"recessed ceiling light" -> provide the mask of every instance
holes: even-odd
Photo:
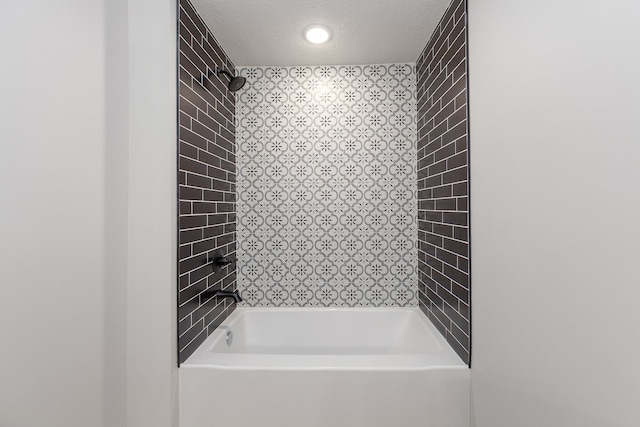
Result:
[[[304,35],[307,41],[314,44],[321,44],[327,42],[331,38],[331,34],[330,29],[322,25],[313,25],[306,28],[304,32]]]

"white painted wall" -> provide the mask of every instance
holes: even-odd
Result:
[[[593,1],[551,1],[469,0],[472,221],[473,326],[472,393],[475,426],[482,427],[510,426],[527,427],[553,426],[570,427],[637,427],[640,423],[640,279],[637,271],[640,236],[640,66],[637,29],[640,5],[636,0]]]
[[[106,116],[107,124],[106,131],[107,143],[105,147],[106,174],[105,201],[106,216],[105,221],[105,281],[110,284],[104,290],[105,323],[104,406],[104,427],[127,426],[127,313],[128,247],[129,147],[129,59],[128,0],[110,0],[105,3],[106,23]]]
[[[177,159],[177,105],[176,0],[128,0],[129,64],[129,158],[128,213],[127,353],[127,427],[161,427],[178,426],[177,316]]]
[[[0,426],[20,427],[123,426],[177,426],[177,391],[175,297],[175,175],[175,0],[62,0],[55,2],[37,0],[29,2],[1,2],[0,47],[4,58],[0,64],[0,268],[3,305],[0,311]]]
[[[60,427],[101,425],[104,344],[103,340],[104,238],[104,168],[105,126],[104,87],[105,75],[103,10],[101,1],[69,0],[53,2],[43,0],[31,2],[1,2],[0,9],[2,20],[0,82],[0,199],[2,203],[0,210],[0,266],[2,289],[0,316],[0,425],[13,427],[32,426]]]

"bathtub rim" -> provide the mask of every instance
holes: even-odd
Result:
[[[423,312],[417,307],[237,307],[205,340],[184,362],[180,364],[180,368],[199,369],[247,370],[318,371],[409,371],[450,370],[469,370],[468,366],[455,352],[451,346]],[[415,314],[419,320],[431,333],[443,350],[437,352],[424,354],[356,355],[307,355],[269,354],[215,353],[219,358],[233,360],[237,363],[229,364],[203,361],[217,341],[221,340],[226,332],[221,326],[232,326],[236,319],[246,313],[273,312],[325,312],[323,311],[342,312],[348,311],[381,313],[385,312],[409,312]],[[255,359],[261,359],[262,363],[255,363]]]

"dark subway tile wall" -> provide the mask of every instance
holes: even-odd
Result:
[[[236,243],[236,188],[235,95],[227,90],[226,82],[213,75],[203,81],[209,70],[225,67],[235,74],[235,68],[189,1],[179,0],[179,88],[178,195],[179,199],[178,304],[179,363],[183,362],[236,307],[230,299],[218,300],[210,296],[215,289],[234,290],[237,285],[235,263],[214,272],[211,262],[215,256],[224,255],[235,259]]]
[[[469,188],[467,114],[467,55],[466,32],[466,0],[453,0],[417,61],[418,137],[417,147],[418,161],[418,187],[419,305],[465,362],[470,363],[470,286],[469,263]]]

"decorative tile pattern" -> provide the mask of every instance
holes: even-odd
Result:
[[[247,87],[238,93],[237,110],[238,173],[238,286],[249,306],[411,306],[417,304],[416,137],[415,73],[413,64],[299,67],[259,67],[241,69],[240,73],[247,78]]]
[[[418,285],[419,305],[464,361],[470,362],[470,287],[469,254],[469,204],[467,106],[466,2],[462,0],[453,0],[417,62],[418,132],[418,206],[419,280]]]

